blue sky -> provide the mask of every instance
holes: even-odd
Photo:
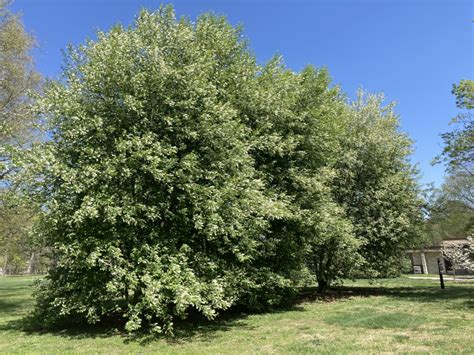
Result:
[[[186,15],[194,18],[201,13],[209,11],[226,15],[232,24],[244,24],[244,33],[259,62],[264,63],[277,53],[283,56],[288,67],[298,71],[308,64],[327,67],[335,83],[342,85],[344,91],[353,97],[359,86],[371,92],[384,92],[388,101],[398,101],[398,110],[403,128],[415,141],[415,152],[411,160],[420,165],[423,183],[434,182],[437,186],[442,182],[444,171],[442,166],[431,166],[429,161],[441,151],[440,133],[449,130],[448,121],[458,113],[450,91],[452,84],[463,78],[473,79],[473,6],[471,0],[323,0],[319,1],[301,0],[220,0],[176,0],[171,2],[179,15]],[[159,8],[161,1],[105,0],[16,0],[12,7],[14,11],[21,11],[26,28],[36,36],[39,46],[35,53],[38,70],[46,77],[58,78],[62,63],[62,51],[69,43],[77,44],[94,37],[95,29],[106,30],[117,22],[129,24],[142,6],[151,9]]]

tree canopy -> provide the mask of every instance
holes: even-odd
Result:
[[[13,161],[18,152],[31,144],[37,134],[35,124],[38,118],[31,112],[31,106],[33,102],[30,92],[38,90],[40,78],[34,67],[31,51],[35,43],[33,37],[25,31],[19,15],[12,13],[8,7],[9,1],[0,0],[0,261],[1,274],[23,270],[29,259],[31,265],[35,258],[35,251],[30,232],[37,212],[35,207],[20,198],[17,189],[16,177],[20,166]]]
[[[474,81],[465,79],[453,85],[452,93],[455,97],[457,108],[464,110],[451,120],[451,124],[455,127],[449,132],[443,133],[441,136],[445,144],[441,155],[436,158],[433,163],[446,162],[446,176],[442,186],[434,192],[430,202],[430,215],[426,225],[428,240],[434,243],[448,237],[465,237],[474,233],[474,133],[474,124],[472,112],[474,105]]]
[[[126,318],[128,331],[146,327],[170,333],[174,321],[196,310],[208,318],[233,305],[262,309],[282,302],[295,291],[295,287],[315,277],[322,291],[342,278],[357,274],[384,275],[396,272],[402,250],[417,242],[421,217],[416,173],[407,160],[412,142],[400,130],[392,105],[382,106],[382,97],[365,94],[352,104],[331,81],[327,70],[308,67],[299,73],[288,69],[278,57],[263,66],[258,65],[239,29],[231,26],[223,17],[205,14],[193,22],[186,18],[176,19],[172,7],[163,7],[157,12],[142,11],[130,27],[117,26],[80,46],[70,47],[63,81],[50,82],[37,104],[36,113],[47,120],[53,138],[43,144],[41,158],[35,168],[42,186],[43,213],[38,230],[53,252],[54,263],[38,293],[37,315],[47,324],[84,319],[92,323],[114,314]]]
[[[0,116],[0,143],[1,147],[0,156],[0,179],[4,180],[10,171],[6,164],[7,158],[5,148],[9,144],[17,145],[22,144],[30,140],[35,118],[29,109],[31,102],[28,92],[37,88],[39,81],[39,76],[34,69],[33,62],[30,52],[34,45],[34,38],[25,31],[19,17],[8,9],[9,1],[1,0],[0,5]]]
[[[441,136],[444,142],[444,148],[442,154],[434,162],[444,161],[447,165],[448,173],[457,170],[462,170],[473,176],[474,174],[474,121],[472,111],[474,107],[474,81],[465,79],[453,85],[452,93],[455,97],[457,107],[464,110],[450,121],[454,128],[449,132],[443,133]]]

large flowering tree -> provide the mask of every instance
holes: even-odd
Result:
[[[40,102],[39,112],[48,118],[53,133],[45,176],[46,215],[43,221],[43,234],[53,249],[55,262],[39,293],[39,309],[52,323],[72,315],[95,323],[104,315],[118,313],[126,316],[128,330],[138,329],[144,322],[154,325],[156,330],[170,330],[174,317],[185,317],[189,309],[195,309],[212,319],[218,310],[226,309],[251,291],[267,288],[270,292],[262,292],[262,302],[271,302],[275,290],[288,286],[288,280],[266,268],[255,268],[269,222],[284,216],[283,204],[267,191],[254,166],[251,136],[238,100],[251,86],[257,67],[238,31],[222,18],[204,15],[194,23],[187,20],[176,20],[172,8],[166,7],[155,13],[143,11],[129,29],[119,26],[78,48],[70,50],[63,82],[51,84]]]
[[[177,20],[171,7],[165,7],[156,12],[142,11],[130,28],[118,26],[79,47],[70,49],[63,81],[49,84],[38,104],[38,115],[48,120],[53,139],[45,144],[41,157],[42,175],[32,180],[42,186],[44,213],[39,230],[53,253],[54,264],[38,292],[37,315],[49,325],[72,319],[96,322],[110,315],[122,315],[130,332],[147,325],[158,331],[171,331],[174,320],[196,310],[209,318],[236,303],[260,309],[279,303],[308,275],[315,275],[321,291],[365,265],[375,268],[381,254],[393,265],[402,251],[416,239],[419,205],[414,177],[407,161],[410,142],[398,129],[396,116],[375,97],[349,106],[337,87],[332,87],[327,71],[309,67],[299,73],[286,69],[278,58],[262,67],[258,65],[238,30],[219,17],[204,14],[195,21]]]

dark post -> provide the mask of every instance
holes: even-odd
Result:
[[[440,282],[441,289],[444,289],[445,287],[443,277],[442,268],[443,270],[442,265],[439,257],[438,259],[438,266]]]

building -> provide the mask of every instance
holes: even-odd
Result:
[[[409,250],[408,253],[410,257],[412,266],[412,272],[415,274],[436,274],[439,272],[438,261],[440,262],[440,266],[443,272],[447,274],[453,274],[453,270],[450,262],[444,256],[442,252],[443,247],[451,245],[467,245],[469,241],[465,238],[452,238],[441,241],[438,245],[436,245],[416,250]],[[473,272],[466,269],[455,269],[456,275],[467,274],[473,274]],[[471,254],[471,259],[474,259],[474,255]]]

